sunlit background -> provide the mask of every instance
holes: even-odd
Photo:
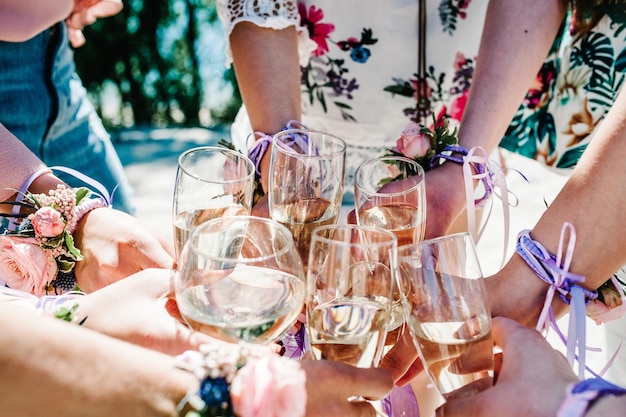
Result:
[[[232,71],[225,67],[224,34],[215,10],[215,0],[124,0],[124,8],[117,16],[101,19],[85,29],[87,44],[75,50],[77,70],[107,128],[114,134],[129,128],[196,127],[214,128],[229,124],[241,102]]]

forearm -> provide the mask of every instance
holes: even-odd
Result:
[[[231,47],[235,72],[243,101],[247,109],[253,131],[258,131],[268,134],[272,134],[282,129],[288,121],[301,119],[300,74],[297,46],[297,37],[295,27],[291,26],[282,30],[263,28],[248,22],[241,22],[234,27],[230,37]],[[267,172],[269,172],[269,152],[265,153],[261,163],[262,180],[264,188],[267,189]]]
[[[0,389],[4,394],[0,400],[0,405],[5,415],[55,415],[88,417],[93,416],[177,416],[176,405],[190,387],[197,386],[197,380],[189,373],[175,369],[172,357],[121,342],[55,319],[37,316],[19,307],[4,304],[0,304],[0,326],[3,330],[0,349],[0,366],[3,376],[0,380]]]
[[[12,200],[16,193],[28,178],[35,173],[45,168],[45,164],[39,159],[20,141],[7,130],[4,126],[0,124],[0,201]],[[56,187],[57,184],[62,182],[51,174],[45,174],[34,181],[30,190],[35,193],[46,192],[50,189]],[[0,212],[6,212],[10,211],[10,206],[3,206],[0,206]]]
[[[626,263],[626,253],[623,249],[626,245],[626,184],[623,180],[624,164],[626,157],[626,93],[622,90],[611,110],[600,126],[593,140],[584,153],[573,173],[562,190],[543,215],[531,232],[532,238],[540,243],[552,254],[558,254],[560,236],[564,222],[574,225],[576,235],[575,247],[569,271],[586,277],[583,286],[595,290]],[[514,293],[508,296],[496,295],[495,311],[519,320],[519,315],[527,321],[536,320],[548,287],[525,264],[518,255],[514,255],[505,269],[498,274],[500,278],[495,285],[499,288],[496,294],[506,294],[507,288]],[[565,305],[559,301],[554,302],[557,312],[565,311]],[[507,306],[506,299],[513,300]]]
[[[565,11],[561,6],[559,0],[535,0],[522,2],[513,0],[490,0],[470,92],[460,128],[459,135],[461,144],[469,149],[475,146],[481,146],[490,152],[496,148],[512,118],[536,76],[549,51],[559,28],[564,19]]]
[[[57,0],[51,1],[29,0],[3,0],[0,6],[0,40],[12,42],[19,42],[27,40],[54,24],[68,17],[74,6],[74,0]]]
[[[243,99],[248,111],[253,129],[270,134],[280,130],[291,119],[300,119],[301,110],[300,89],[300,69],[298,61],[296,29],[292,26],[282,30],[277,30],[260,27],[248,22],[241,22],[234,27],[230,39],[234,65],[238,83]]]

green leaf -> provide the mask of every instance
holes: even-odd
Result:
[[[80,187],[75,190],[76,196],[76,206],[78,206],[82,200],[91,194],[91,192],[88,188],[84,187]]]
[[[79,249],[74,246],[74,241],[72,235],[66,231],[64,232],[65,238],[65,244],[67,248],[68,252],[72,257],[75,261],[80,261],[84,259]]]

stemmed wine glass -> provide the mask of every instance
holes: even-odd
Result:
[[[178,307],[186,323],[193,329],[226,341],[265,344],[275,342],[285,334],[302,311],[305,296],[304,273],[299,255],[295,248],[291,234],[285,227],[270,219],[250,216],[231,216],[213,219],[194,228],[179,258],[173,280]]]
[[[405,303],[405,312],[414,342],[418,348],[426,371],[445,399],[468,396],[492,386],[494,365],[491,319],[483,277],[472,237],[469,233],[464,232],[424,241],[416,245],[408,245],[398,249],[399,267],[410,279],[410,286]]]
[[[422,167],[415,161],[409,158],[390,156],[384,156],[369,160],[360,165],[355,174],[355,207],[357,224],[385,229],[394,233],[398,239],[398,247],[417,243],[423,240],[424,236],[426,219],[426,206],[425,173]],[[392,345],[396,342],[403,328],[404,320],[401,289],[408,289],[408,278],[400,270],[398,276],[398,285],[394,290],[394,300],[387,344]]]
[[[286,226],[291,232],[306,269],[312,232],[315,227],[337,223],[343,191],[346,143],[340,138],[327,132],[303,129],[290,129],[278,133],[274,136],[270,164],[268,205],[271,218]]]
[[[377,366],[382,355],[389,322],[391,317],[392,295],[396,270],[397,238],[393,233],[384,230],[351,224],[323,226],[315,229],[312,237],[306,283],[306,295],[307,329],[314,358],[338,361],[364,368]],[[375,407],[381,408],[380,402],[373,402]]]
[[[187,150],[179,156],[173,202],[173,218],[176,256],[179,256],[192,228],[205,221],[224,216],[233,215],[250,215],[254,186],[254,164],[248,157],[236,151],[221,147],[204,146]]]

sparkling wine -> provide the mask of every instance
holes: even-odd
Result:
[[[485,389],[491,386],[493,381],[493,341],[488,317],[483,314],[475,314],[465,321],[429,321],[425,319],[421,320],[415,317],[434,317],[432,313],[428,312],[430,305],[422,305],[418,314],[412,314],[409,320],[426,367],[430,376],[446,399],[468,396]],[[450,308],[467,308],[460,305],[451,305]]]
[[[425,229],[425,225],[420,217],[420,213],[419,208],[414,205],[403,203],[392,204],[369,207],[359,212],[359,223],[366,226],[375,227],[391,231],[398,237],[398,247],[408,244],[416,243],[422,240]]]
[[[227,275],[224,271],[216,272],[214,278],[206,277],[205,284],[192,286],[184,290],[177,299],[180,313],[191,328],[217,338],[232,342],[243,341],[253,343],[263,343],[275,341],[284,334],[295,321],[302,310],[305,294],[303,281],[293,275],[274,269],[239,265]]]
[[[336,300],[316,306],[308,311],[308,322],[312,352],[317,359],[325,359],[343,362],[358,367],[369,367],[377,365],[381,355],[390,314],[380,302],[364,297],[356,297]]]
[[[296,247],[301,257],[302,262],[306,269],[313,230],[318,227],[333,224],[337,222],[339,211],[338,207],[325,199],[318,198],[314,199],[305,199],[287,204],[276,205],[273,209],[271,214],[273,219],[286,226],[292,233]]]
[[[178,257],[192,230],[195,226],[212,219],[226,216],[239,215],[247,215],[248,211],[244,205],[231,205],[230,206],[202,209],[183,212],[176,215],[174,223],[174,239],[176,255]]]

